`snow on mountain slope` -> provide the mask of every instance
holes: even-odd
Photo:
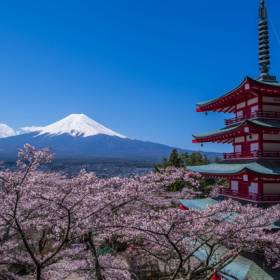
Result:
[[[126,138],[126,137],[100,124],[87,116],[83,114],[71,114],[63,119],[47,126],[43,127],[25,127],[21,129],[24,133],[38,132],[38,135],[48,134],[49,135],[57,135],[68,134],[72,136],[79,136],[86,137],[93,136],[101,134],[110,136],[114,136],[122,138]]]
[[[12,136],[16,135],[15,131],[10,127],[5,124],[1,123],[0,124],[0,138],[3,138]]]
[[[39,132],[45,127],[34,126],[30,126],[32,127],[23,127],[18,130],[18,134],[22,134],[35,132]]]

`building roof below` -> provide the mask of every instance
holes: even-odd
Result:
[[[210,198],[206,198],[202,199],[191,199],[189,200],[181,199],[180,202],[182,205],[189,209],[193,209],[202,210],[206,209],[210,206],[215,204],[219,202],[218,201],[214,199]]]
[[[273,280],[273,278],[269,275],[260,267],[254,262],[240,255],[233,260],[233,261],[228,264],[221,270],[221,274],[223,275],[224,279],[231,280],[235,279],[244,280],[250,279],[259,280]],[[195,256],[201,261],[206,261],[210,254],[210,248],[206,245],[204,245],[195,252]],[[217,249],[210,260],[210,264],[212,260],[214,265],[217,259],[221,259],[227,254],[228,250],[226,247],[221,246],[221,247]]]
[[[273,280],[273,278],[268,274],[259,266],[253,261],[240,255],[228,264],[221,270],[221,274],[223,275],[224,279],[231,280],[237,279],[244,280],[248,279],[263,280]],[[183,199],[179,202],[188,209],[205,210],[210,206],[214,205],[220,201],[210,198],[205,198],[203,199],[193,199],[187,200]],[[195,255],[200,261],[204,261],[208,258],[210,249],[206,244],[198,249],[195,253]],[[223,257],[227,253],[228,249],[222,245],[215,253],[210,261],[214,262],[218,259]],[[275,228],[280,229],[277,225],[273,224],[268,228]],[[233,213],[229,218],[229,220],[237,215]],[[188,242],[187,238],[185,242]]]

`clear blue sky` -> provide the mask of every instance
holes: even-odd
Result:
[[[211,0],[192,1],[188,0],[138,0],[41,0],[13,0],[0,2],[0,91],[1,101],[0,122],[6,123],[14,128],[32,125],[45,125],[60,119],[71,113],[84,113],[107,126],[132,138],[153,141],[186,148],[200,148],[191,144],[191,133],[204,132],[223,126],[223,115],[211,114],[207,117],[203,114],[195,113],[195,103],[204,100],[218,96],[238,85],[245,75],[256,77],[258,73],[257,56],[257,16],[258,0],[235,0],[231,1]],[[280,73],[280,42],[272,31],[272,72],[276,74]],[[280,0],[267,0],[275,30],[280,34]],[[216,146],[206,144],[204,150],[221,150]]]

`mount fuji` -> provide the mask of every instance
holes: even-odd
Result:
[[[83,114],[71,114],[65,118],[54,123],[46,126],[35,127],[35,126],[21,128],[18,135],[11,134],[10,137],[0,138],[0,160],[15,160],[18,149],[22,147],[26,142],[38,148],[43,148],[47,147],[50,151],[54,153],[56,159],[71,160],[117,159],[120,160],[143,160],[156,162],[169,155],[173,147],[160,144],[131,139],[104,126]]]
[[[40,135],[44,135],[55,136],[66,134],[75,137],[88,137],[92,136],[101,135],[113,136],[121,138],[126,138],[126,137],[100,124],[87,116],[83,114],[71,114],[65,118],[50,125],[43,127],[25,127],[21,128],[21,132],[36,132]]]
[[[3,131],[0,124],[0,134],[6,138],[0,138],[0,160],[8,161],[12,161],[16,158],[18,149],[22,148],[25,143],[29,143],[39,149],[43,148],[47,148],[55,154],[56,160],[67,160],[85,162],[97,161],[99,162],[115,160],[127,161],[156,162],[160,161],[171,153],[173,147],[168,146],[156,143],[131,139],[100,124],[87,116],[83,114],[72,114],[48,126],[39,126],[24,127],[19,130],[17,134],[13,130],[6,126],[2,126]],[[206,153],[208,157],[213,158],[217,156],[217,153]],[[186,150],[178,149],[181,153]]]

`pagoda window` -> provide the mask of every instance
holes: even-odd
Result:
[[[258,107],[259,109],[258,105],[254,105],[256,106],[252,106],[251,109],[251,114],[252,114],[258,111]]]
[[[244,175],[243,176],[243,180],[244,182],[248,182],[249,179],[247,174],[246,174]]]
[[[238,109],[244,108],[246,105],[246,103],[244,102],[237,104],[236,107]]]
[[[257,194],[258,192],[258,183],[253,182],[253,184],[252,182],[249,186],[249,193]]]
[[[280,183],[269,183],[265,182],[263,185],[263,190],[264,194],[279,194],[280,192],[280,188],[279,190],[280,184]]]
[[[238,110],[240,111],[237,111],[236,115],[238,118],[242,118],[244,115],[244,111],[242,110]]]
[[[241,153],[242,151],[242,146],[240,145],[235,145],[234,149],[235,151],[235,153]]]
[[[250,150],[251,152],[255,152],[259,150],[259,143],[251,143],[250,146]]]
[[[238,192],[239,188],[239,182],[235,180],[232,180],[231,183],[231,190],[234,191]]]
[[[249,99],[247,102],[248,105],[252,105],[258,103],[258,99],[256,96],[255,98]]]

